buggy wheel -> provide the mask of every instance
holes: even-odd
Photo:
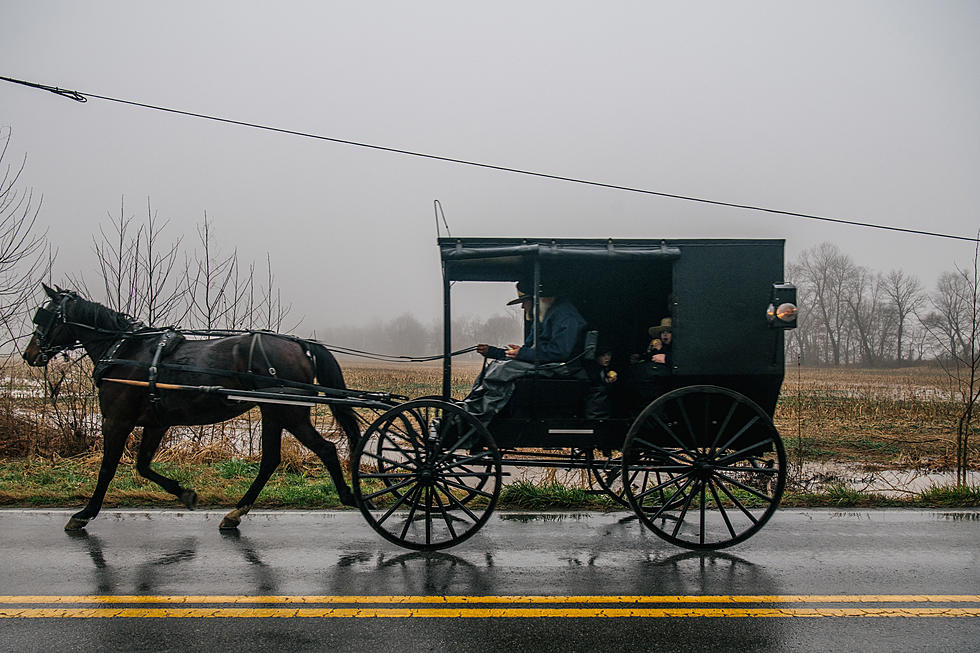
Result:
[[[596,458],[594,451],[589,450],[586,454],[588,469],[588,476],[590,488],[593,492],[603,493],[619,505],[629,507],[628,501],[625,497],[622,481],[622,460],[620,456],[615,456]]]
[[[632,424],[624,444],[621,476],[632,480],[624,486],[624,495],[641,521],[659,536],[676,545],[695,550],[720,549],[743,541],[762,528],[777,508],[785,486],[786,460],[782,441],[769,416],[756,404],[740,393],[716,386],[690,386],[671,391],[651,403]]]
[[[622,456],[617,455],[606,458],[595,458],[593,452],[589,450],[587,457],[590,487],[596,492],[601,491],[618,504],[627,508],[632,508],[626,495],[623,479],[623,471]],[[630,471],[627,476],[628,484],[635,486],[639,482],[638,477],[642,474],[648,475],[647,481],[652,481],[656,484],[660,484],[668,479],[658,472],[637,468]],[[686,499],[685,494],[681,493],[671,499],[672,504],[678,504]],[[667,490],[671,487],[668,483],[661,492],[661,506],[667,499]],[[599,490],[594,490],[595,486],[599,486]]]
[[[361,439],[354,457],[353,485],[362,513],[374,530],[390,541],[407,548],[422,550],[442,549],[460,543],[473,535],[488,519],[496,503],[501,487],[501,462],[499,452],[489,433],[476,419],[457,406],[436,399],[421,399],[404,403],[388,411],[375,421]]]

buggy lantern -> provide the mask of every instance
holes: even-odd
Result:
[[[786,329],[795,328],[797,324],[797,315],[798,311],[795,284],[773,284],[770,302],[766,314],[769,325],[773,328]]]

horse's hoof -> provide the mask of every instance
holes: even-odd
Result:
[[[89,518],[82,518],[72,517],[69,521],[64,528],[65,531],[78,531],[84,528],[90,520]]]
[[[223,519],[219,526],[219,530],[230,530],[237,529],[241,522],[241,518],[250,511],[251,505],[240,508],[237,508],[229,512]]]
[[[342,505],[350,507],[358,507],[358,502],[355,496],[347,486],[338,487],[338,498]]]
[[[194,490],[186,489],[181,492],[180,499],[181,503],[186,506],[189,510],[193,510],[197,507],[198,499],[197,493]]]

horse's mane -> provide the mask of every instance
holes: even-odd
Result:
[[[89,325],[100,330],[110,331],[127,332],[137,331],[145,326],[142,322],[124,313],[118,312],[103,305],[86,299],[74,292],[73,301],[70,305],[71,319],[77,323]]]

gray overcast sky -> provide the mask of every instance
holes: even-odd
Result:
[[[346,139],[690,196],[965,235],[980,229],[980,74],[980,3],[970,1],[744,2],[275,2],[44,2],[0,0],[0,75]],[[184,235],[189,245],[206,210],[226,251],[238,246],[241,259],[263,261],[267,251],[295,316],[307,316],[301,331],[412,312],[424,320],[437,316],[441,300],[432,200],[441,199],[454,236],[759,237],[787,239],[788,260],[812,244],[832,240],[859,263],[881,271],[904,267],[931,287],[940,271],[972,261],[971,244],[835,225],[513,175],[259,131],[94,100],[83,104],[3,82],[0,86],[0,124],[13,128],[12,153],[29,155],[24,181],[44,197],[41,219],[59,250],[58,272],[92,275],[92,233],[125,196],[128,212],[143,217],[148,196],[172,235]],[[502,310],[498,300],[479,295],[460,310],[488,313]]]

